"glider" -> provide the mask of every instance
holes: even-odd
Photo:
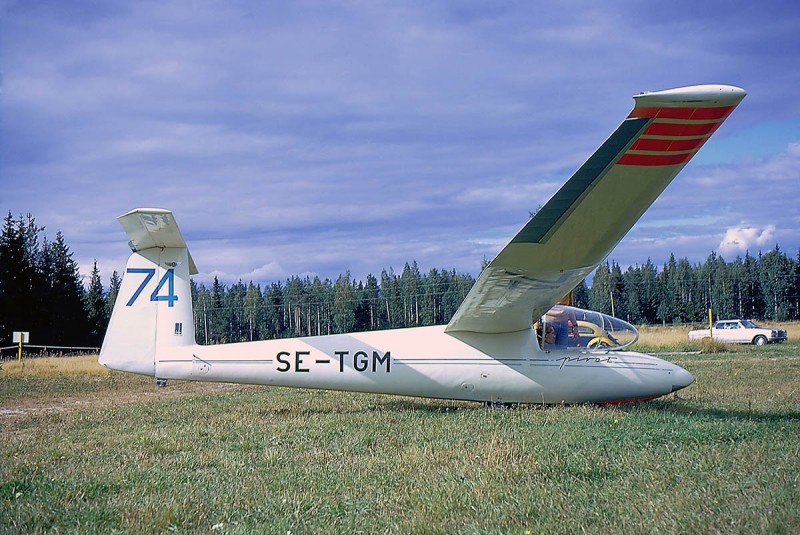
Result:
[[[700,85],[634,95],[635,107],[618,128],[490,262],[447,325],[214,345],[196,344],[189,277],[198,271],[170,210],[139,208],[118,217],[132,250],[98,361],[108,368],[166,379],[210,381],[353,391],[498,403],[610,403],[657,398],[688,386],[694,379],[688,371],[668,361],[626,349],[637,338],[636,329],[621,320],[599,313],[558,305],[608,254],[745,96],[745,90],[727,85]]]

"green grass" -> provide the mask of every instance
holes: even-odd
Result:
[[[120,374],[41,376],[0,372],[2,447],[0,454],[0,532],[106,532],[110,531],[247,533],[252,532],[499,532],[506,533],[647,532],[799,532],[800,515],[800,344],[791,343],[710,355],[689,355],[676,361],[696,375],[696,383],[675,397],[647,403],[618,406],[521,407],[511,410],[484,410],[477,404],[350,393],[179,383],[158,390],[148,379]]]

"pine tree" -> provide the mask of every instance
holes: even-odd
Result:
[[[611,269],[609,276],[610,297],[611,301],[611,315],[622,318],[628,318],[629,314],[627,309],[628,301],[622,273],[620,266],[616,262],[612,262]]]
[[[334,285],[334,306],[333,321],[335,333],[345,333],[352,332],[355,323],[354,300],[353,289],[350,279],[350,273],[347,272],[338,278]]]
[[[633,324],[639,324],[643,322],[644,317],[642,309],[642,297],[641,292],[643,288],[642,271],[639,266],[630,266],[624,273],[622,277],[626,298],[626,309],[627,313],[624,319]]]
[[[738,317],[738,308],[736,302],[737,281],[733,280],[733,272],[735,268],[735,263],[727,263],[722,257],[713,253],[709,257],[709,261],[713,259],[713,263],[709,263],[705,273],[710,273],[713,284],[711,288],[712,309],[719,313],[720,317],[729,318]]]
[[[764,298],[759,280],[760,269],[759,268],[760,254],[758,260],[747,253],[745,257],[743,264],[745,278],[744,303],[744,317],[754,319],[763,317],[765,307]]]
[[[373,274],[368,274],[366,278],[366,283],[363,288],[361,298],[363,305],[366,310],[365,330],[375,330],[379,329],[378,312],[380,305],[379,291],[377,278]]]
[[[403,326],[420,326],[419,302],[421,283],[421,275],[416,260],[410,264],[406,263],[400,277],[400,291],[402,299],[403,313]]]
[[[445,280],[445,285],[444,296],[442,300],[442,322],[447,323],[450,321],[469,292],[476,281],[469,275],[463,274],[459,274],[453,269],[444,276]]]
[[[303,327],[304,323],[303,310],[307,301],[305,288],[302,280],[298,276],[294,276],[287,280],[283,291],[286,316],[286,323],[293,336],[301,336],[304,334]]]
[[[280,338],[285,336],[285,326],[282,313],[283,307],[283,293],[281,284],[276,282],[270,285],[268,289],[265,289],[265,336],[268,338]]]
[[[800,318],[800,251],[798,251],[798,255],[793,267],[791,275],[792,281],[791,296],[790,301],[791,301],[793,310],[790,317],[795,320]]]
[[[695,272],[696,271],[685,257],[677,262],[674,275],[674,279],[677,293],[676,300],[676,318],[677,322],[683,323],[701,320],[705,313],[705,309],[699,295]]]
[[[40,340],[45,340],[46,333],[42,331],[41,326],[46,326],[47,322],[41,321],[41,312],[46,302],[44,278],[40,263],[41,253],[37,236],[45,229],[37,225],[31,214],[14,220],[10,211],[4,220],[3,227],[0,233],[0,336],[10,342],[12,331],[27,331]]]
[[[589,308],[589,290],[584,279],[573,289],[573,303],[575,307],[582,308]]]
[[[381,315],[384,328],[390,329],[400,327],[400,311],[401,307],[400,302],[399,288],[395,274],[391,268],[388,272],[384,269],[381,273],[380,291],[381,301]]]
[[[761,257],[759,264],[759,279],[766,305],[766,312],[773,321],[782,321],[787,319],[789,310],[789,297],[792,284],[790,277],[792,270],[791,260],[776,246],[774,249]]]
[[[25,325],[18,325],[25,322],[20,315],[15,314],[15,308],[22,298],[22,292],[20,292],[20,278],[25,268],[23,264],[23,254],[20,239],[10,211],[4,219],[2,230],[0,234],[0,340],[4,341],[3,345],[10,344],[11,337],[10,333],[15,330],[25,329]]]
[[[112,313],[120,290],[122,281],[117,271],[114,270],[110,279],[108,291],[106,295],[106,302],[105,306],[106,310],[106,316],[110,319]]]
[[[312,334],[321,335],[331,333],[331,315],[333,296],[333,292],[331,282],[326,278],[324,282],[316,275],[308,291],[309,305],[310,315],[309,319],[311,326],[310,330]]]
[[[59,231],[56,235],[55,241],[46,244],[46,250],[47,264],[52,263],[52,270],[44,275],[49,283],[47,299],[51,325],[49,344],[70,346],[87,344],[89,328],[85,313],[84,302],[84,289],[78,267],[66,243],[63,234]]]
[[[443,279],[437,269],[432,268],[422,282],[421,315],[421,324],[428,326],[442,323],[441,304],[444,291],[443,284]]]
[[[611,285],[609,264],[606,262],[600,264],[596,270],[593,278],[593,282],[589,294],[589,309],[604,313],[611,314],[612,312],[611,298],[613,290]]]
[[[225,294],[225,288],[219,281],[217,276],[215,276],[212,285],[210,299],[210,306],[207,311],[208,317],[208,322],[209,342],[213,344],[223,343],[224,339],[226,319],[223,308],[223,301]]]
[[[247,333],[247,339],[250,341],[264,339],[262,331],[264,323],[265,313],[263,298],[260,287],[255,285],[250,281],[243,301]]]
[[[353,295],[353,309],[355,318],[354,322],[353,331],[362,332],[370,330],[369,325],[369,304],[367,299],[365,299],[364,285],[362,281],[351,280],[351,283]]]
[[[106,310],[107,301],[97,265],[96,259],[91,272],[89,288],[84,297],[84,305],[86,313],[89,332],[87,340],[90,346],[99,347],[102,343],[108,323],[108,316]]]
[[[226,290],[222,303],[222,316],[224,319],[223,343],[247,341],[247,332],[246,321],[244,317],[244,300],[246,293],[244,283],[240,280]]]
[[[639,290],[639,309],[641,313],[641,323],[653,323],[657,321],[658,290],[657,289],[657,269],[649,257],[646,262],[642,267],[640,280],[641,286]]]
[[[210,344],[209,329],[209,310],[211,306],[211,295],[204,284],[197,285],[193,279],[190,279],[190,286],[192,298],[195,329],[196,336],[198,343],[206,345]]]
[[[664,265],[662,270],[656,277],[658,301],[658,305],[655,313],[662,324],[673,323],[676,317],[676,308],[675,304],[676,298],[676,288],[674,279],[676,270],[676,263],[674,255],[670,254],[669,259]]]

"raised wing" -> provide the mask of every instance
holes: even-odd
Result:
[[[118,217],[119,221],[129,238],[128,246],[135,252],[153,248],[187,248],[186,244],[171,211],[157,208],[138,208]],[[193,275],[199,273],[190,253],[188,257],[189,265],[189,273]]]
[[[721,85],[700,85],[635,95],[635,108],[620,126],[518,233],[484,270],[447,327],[446,332],[466,331],[488,333],[503,333],[529,329],[533,318],[537,318],[571,290],[603,260],[744,97],[745,91],[737,87]]]

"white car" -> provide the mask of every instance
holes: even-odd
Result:
[[[768,343],[781,342],[787,340],[787,334],[785,330],[769,328],[763,328],[749,320],[735,319],[737,320],[721,320],[714,323],[713,328],[713,340],[726,343],[751,343],[758,346],[762,346]],[[688,334],[689,340],[699,340],[710,337],[708,329],[691,330]]]

